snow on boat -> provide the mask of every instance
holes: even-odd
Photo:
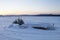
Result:
[[[48,30],[54,30],[55,28],[54,29],[54,24],[47,23],[43,23],[35,24],[28,24],[30,23],[25,24],[23,20],[18,18],[18,19],[14,21],[12,25],[8,26],[10,27],[21,28],[26,28],[30,27],[35,29],[39,29]]]
[[[8,27],[13,28],[17,29],[16,28],[20,29],[24,28],[22,29],[26,28],[24,29],[29,28],[39,29],[46,30],[54,30],[55,29],[54,24],[44,23],[41,23],[37,24],[25,24],[21,25],[17,24],[13,24]]]
[[[39,24],[38,24],[32,27],[36,29],[48,30],[54,30],[55,29],[54,24],[45,23],[41,23]]]

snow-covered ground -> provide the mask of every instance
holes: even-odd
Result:
[[[22,19],[24,20],[25,24],[23,26],[27,27],[25,28],[21,28],[17,27],[20,25],[16,24],[16,25],[11,23],[13,22],[13,21],[19,17],[0,17],[0,40],[60,40],[60,17],[46,17],[32,16],[23,16]],[[34,29],[32,28],[33,24],[34,26],[40,24],[40,23],[47,23],[54,24],[55,30],[46,30]],[[43,25],[44,25],[45,24],[43,24]]]

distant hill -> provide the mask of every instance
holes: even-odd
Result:
[[[37,14],[39,15],[34,15],[37,16],[60,16],[60,14]]]
[[[14,16],[60,16],[60,14],[39,14],[35,15],[0,15],[0,17],[11,16],[9,17]]]

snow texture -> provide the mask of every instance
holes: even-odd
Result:
[[[60,26],[59,28],[60,22],[60,17],[39,17],[31,16],[33,17],[29,16],[30,17],[25,16],[27,17],[23,16],[22,19],[24,20],[25,24],[21,25],[11,23],[16,19],[19,17],[0,17],[0,40],[60,40]],[[31,28],[34,26],[38,26],[38,27],[42,26],[43,27],[48,27],[46,26],[52,25],[53,23],[54,25],[55,30],[45,30],[35,29]],[[29,18],[29,19],[28,20],[28,18]],[[48,24],[49,25],[47,25],[47,24]],[[51,27],[52,26],[50,26],[50,27]]]

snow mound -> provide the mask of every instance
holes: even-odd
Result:
[[[54,24],[46,23],[39,23],[41,24],[36,24],[32,27],[41,28],[49,30],[54,30],[55,29]]]
[[[36,27],[40,27],[41,30],[41,28],[49,30],[54,30],[55,28],[53,24],[45,23],[41,23],[39,24],[22,24],[24,25],[14,24],[10,25],[9,28],[19,29],[23,29]]]
[[[28,26],[24,24],[24,25],[15,24],[11,24],[8,28],[20,29],[24,29],[28,27]]]

